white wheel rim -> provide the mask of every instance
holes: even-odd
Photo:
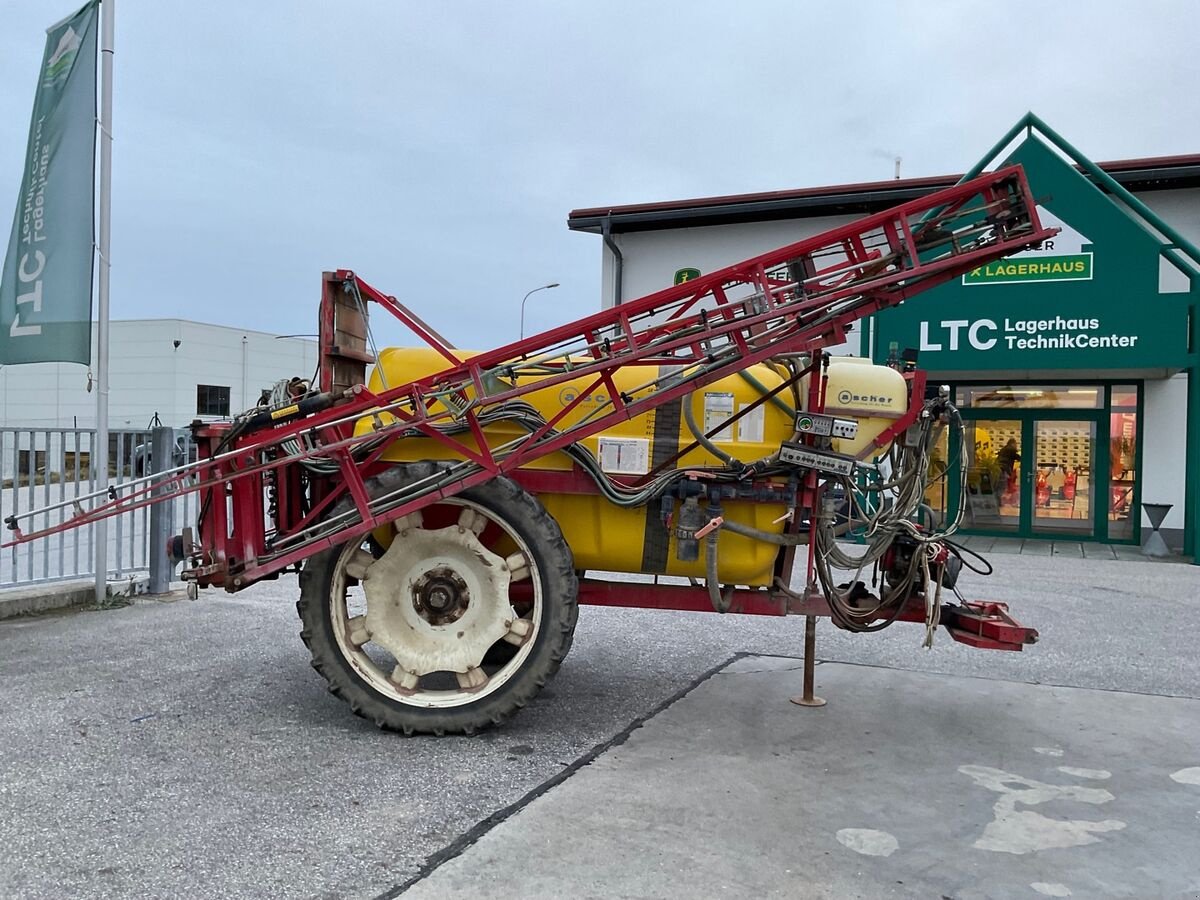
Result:
[[[375,690],[397,703],[420,708],[451,708],[473,703],[498,691],[523,667],[539,635],[543,600],[540,576],[527,543],[506,523],[481,506],[459,497],[438,504],[460,508],[459,524],[429,531],[422,527],[420,514],[409,515],[395,523],[397,534],[390,548],[376,560],[359,540],[347,544],[337,559],[330,588],[331,617],[337,646],[351,667]],[[476,537],[489,523],[498,527],[517,546],[517,552],[502,558],[481,544]],[[499,639],[519,646],[512,659],[488,674],[481,665],[483,653]],[[511,581],[527,579],[532,583],[532,607],[519,617],[507,596]],[[437,690],[421,684],[429,676],[455,680],[457,687]],[[458,603],[447,611],[431,606],[449,592]],[[347,587],[352,578],[360,580],[357,586]]]

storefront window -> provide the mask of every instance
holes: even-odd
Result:
[[[965,386],[958,388],[956,402],[959,407],[1039,409],[1102,409],[1104,405],[1104,388],[1095,386],[1012,385],[1006,386]]]
[[[1015,420],[979,420],[965,422],[967,465],[967,526],[992,530],[1017,531],[1020,525],[1021,511],[1020,475],[1022,470],[1022,422]]]
[[[957,385],[955,395],[967,429],[963,447],[969,466],[962,486],[968,512],[964,527],[990,533],[1032,538],[1063,538],[1132,541],[1137,538],[1138,457],[1140,384],[1095,385],[1045,384],[1020,385]]]
[[[1115,409],[1125,409],[1136,410],[1137,404],[1137,387],[1133,385],[1114,385],[1111,390],[1111,406]]]
[[[1136,457],[1138,426],[1136,386],[1113,386],[1111,398],[1109,452],[1110,476],[1108,506],[1108,530],[1110,539],[1125,540],[1132,538],[1136,511],[1134,504],[1137,472]]]

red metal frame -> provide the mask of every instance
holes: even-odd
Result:
[[[1056,232],[1042,227],[1021,167],[1009,167],[548,331],[466,359],[409,309],[344,269],[326,277],[329,284],[385,308],[446,360],[446,369],[376,393],[359,384],[339,394],[323,381],[326,393],[242,423],[205,426],[197,431],[203,457],[198,464],[77,502],[75,515],[63,525],[25,533],[18,524],[47,510],[19,514],[8,521],[16,536],[5,547],[147,505],[160,497],[200,490],[206,511],[199,538],[201,563],[188,574],[200,582],[237,589],[498,475],[511,473],[528,481],[558,476],[518,472],[522,466],[781,353],[811,352],[820,361],[822,348],[842,341],[854,321],[901,302],[973,268],[1042,241]],[[366,486],[388,444],[412,433],[441,443],[459,460],[443,482],[386,504],[371,500]],[[590,385],[539,428],[502,446],[489,445],[480,416],[510,402],[580,377]],[[353,362],[366,355],[360,350],[337,353],[328,289],[321,310],[323,374],[333,356]],[[645,384],[625,395],[616,389],[614,372],[630,365],[648,374]],[[923,375],[912,376],[913,404],[888,435],[910,425],[921,408]],[[602,391],[608,398],[601,413],[569,421],[585,396]],[[810,471],[798,502],[813,509],[819,504],[819,479]],[[338,476],[321,476],[300,468],[300,462],[318,457],[337,466]],[[327,510],[348,496],[355,509],[345,522],[328,523]],[[822,410],[825,378],[810,378],[810,410]],[[264,487],[276,490],[277,503],[273,522],[264,509]],[[471,444],[445,430],[449,425],[472,438]],[[655,376],[651,367],[670,367],[671,376]],[[356,434],[364,420],[374,427]]]
[[[1020,625],[1008,613],[1008,605],[992,601],[968,602],[963,605],[944,604],[941,609],[941,622],[954,640],[979,648],[1019,651],[1026,645],[1036,643],[1039,637],[1036,629]],[[579,603],[589,605],[714,613],[712,602],[706,588],[684,585],[641,582],[613,582],[582,578],[579,587]],[[734,590],[728,613],[767,616],[808,615],[829,617],[830,611],[826,598],[815,590],[799,596],[764,589],[760,590]],[[927,616],[924,597],[912,597],[895,620],[906,622],[924,622]]]

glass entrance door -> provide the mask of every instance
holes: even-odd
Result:
[[[1139,469],[1142,387],[1135,385],[1042,384],[1038,385],[961,385],[955,389],[956,404],[963,413],[965,440],[952,433],[946,452],[946,518],[963,509],[962,526],[967,530],[987,535],[1072,540],[1112,540],[1136,543],[1139,538],[1136,512],[1140,500]],[[930,491],[926,500],[937,509],[938,493]]]
[[[1022,414],[1007,419],[969,419],[964,423],[966,432],[966,528],[1021,537],[1063,537],[1088,538],[1096,536],[1097,502],[1106,502],[1102,493],[1107,480],[1096,474],[1098,421],[1095,416],[1073,419]]]
[[[1023,511],[1029,505],[1021,484],[1022,463],[1025,456],[1023,450],[1027,442],[1021,419],[977,419],[964,421],[966,442],[964,449],[967,458],[966,477],[966,525],[970,528],[990,531],[1020,533],[1023,525]]]
[[[1094,418],[1087,420],[1056,419],[1036,419],[1027,424],[1032,425],[1034,454],[1031,465],[1027,466],[1023,477],[1025,493],[1032,492],[1032,532],[1035,536],[1092,537],[1095,533],[1096,491],[1097,480],[1096,461],[1097,423]]]

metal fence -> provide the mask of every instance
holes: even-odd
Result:
[[[95,431],[83,429],[37,429],[0,427],[0,521],[14,513],[68,501],[96,491],[95,473],[90,466],[96,443]],[[0,555],[0,588],[87,577],[95,574],[96,545],[92,525],[4,550]],[[161,461],[152,459],[150,431],[111,431],[109,438],[109,483],[117,486],[153,471],[176,466],[195,459],[195,450],[188,431],[176,432],[172,459]],[[142,508],[109,519],[107,529],[107,557],[109,577],[118,578],[147,570],[150,564],[150,509]],[[196,493],[172,500],[173,534],[194,523],[198,506]],[[25,532],[63,523],[73,512],[69,505],[22,523]]]

